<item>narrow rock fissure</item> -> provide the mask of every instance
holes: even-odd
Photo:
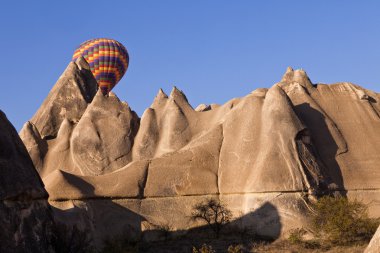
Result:
[[[216,196],[217,197],[221,195],[217,193],[215,194],[193,194],[185,195],[167,196],[163,196],[145,197],[141,198],[127,197],[105,197],[97,196],[85,198],[72,198],[68,199],[62,198],[51,200],[48,201],[53,202],[57,202],[74,201],[97,200],[134,200],[157,199],[172,199],[184,197]],[[290,194],[301,193],[305,194],[308,192],[304,190],[290,190],[286,191],[274,191],[252,192],[245,192],[225,193],[222,194],[227,196],[240,195],[248,195],[252,194],[253,195],[258,194],[256,195],[269,194],[281,194],[279,195]],[[343,192],[347,193],[352,192],[380,192],[380,188],[369,188],[367,189],[363,189],[341,190],[337,189],[332,192]]]
[[[142,183],[140,187],[140,193],[141,199],[144,199],[145,197],[145,190],[148,179],[149,173],[149,171],[151,160],[147,160],[147,163],[144,176],[144,180],[140,183]]]
[[[371,101],[368,101],[369,104],[374,112],[377,116],[380,121],[380,114],[377,110],[375,106],[373,105]]]
[[[221,157],[221,153],[224,141],[224,130],[223,125],[220,125],[220,126],[222,130],[222,138],[220,144],[219,151],[218,164],[216,176],[217,184],[217,192],[219,196],[220,194],[220,179],[219,175],[220,169]]]

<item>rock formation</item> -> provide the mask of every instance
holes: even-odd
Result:
[[[375,253],[379,252],[380,246],[380,227],[379,227],[371,240],[364,253]]]
[[[200,105],[194,110],[183,93],[175,87],[168,97],[161,89],[149,108],[145,111],[140,119],[125,102],[119,101],[115,94],[105,97],[100,93],[96,93],[96,82],[88,75],[86,62],[81,59],[70,64],[33,118],[25,124],[20,134],[46,186],[51,204],[56,207],[56,218],[65,222],[73,222],[73,216],[80,226],[92,229],[96,240],[100,241],[108,236],[124,233],[134,236],[158,226],[167,224],[175,231],[186,230],[197,225],[188,219],[193,205],[208,196],[214,196],[225,202],[242,221],[240,226],[246,226],[263,235],[276,236],[302,224],[307,204],[320,194],[332,192],[370,201],[380,199],[377,185],[380,178],[380,172],[377,165],[380,157],[380,114],[379,95],[350,83],[340,83],[329,85],[312,83],[304,71],[289,68],[280,82],[267,89],[258,89],[244,97],[233,99],[223,105]],[[380,206],[372,205],[370,211],[372,215],[380,214]],[[260,219],[257,218],[256,210],[260,210]]]
[[[0,223],[1,227],[0,240],[0,252],[49,252],[51,249],[50,241],[52,234],[52,217],[50,208],[47,200],[48,195],[24,145],[13,126],[7,119],[4,113],[0,111],[0,168],[1,174],[0,181]]]

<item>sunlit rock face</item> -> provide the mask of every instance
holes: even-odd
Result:
[[[130,110],[128,104],[121,102],[112,92],[108,97],[104,97],[100,91],[99,91],[92,102],[87,108],[80,120],[72,132],[70,140],[70,154],[77,168],[81,170],[83,175],[101,175],[119,169],[132,161],[132,146],[139,124],[139,120],[136,114]]]
[[[0,111],[0,214],[0,224],[1,228],[0,239],[0,252],[49,252],[51,249],[50,241],[52,237],[52,217],[51,210],[47,201],[48,195],[24,145],[13,126],[7,119],[4,113]]]
[[[96,83],[84,72],[87,68],[84,62],[79,61],[70,65],[54,87],[34,117],[26,123],[20,134],[48,190],[50,203],[56,207],[56,218],[66,222],[76,220],[81,227],[90,229],[98,243],[106,236],[126,233],[135,236],[163,225],[169,225],[174,231],[185,231],[199,225],[189,219],[192,206],[207,197],[218,197],[232,210],[239,225],[253,230],[257,233],[276,238],[295,227],[302,227],[309,202],[323,194],[334,193],[376,202],[380,197],[377,186],[380,181],[380,172],[377,167],[380,156],[380,115],[379,95],[349,83],[340,83],[329,85],[312,83],[305,71],[288,68],[282,80],[268,89],[258,89],[241,98],[235,98],[222,105],[201,105],[193,109],[183,92],[175,87],[168,96],[160,89],[151,106],[139,118],[126,102],[122,102],[112,93],[108,97],[96,92]],[[372,205],[370,211],[372,215],[380,214],[380,206]]]
[[[380,227],[379,227],[371,240],[364,253],[377,253],[379,251],[380,247]]]

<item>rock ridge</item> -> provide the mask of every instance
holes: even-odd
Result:
[[[121,101],[112,92],[108,98],[94,92],[92,80],[84,71],[88,69],[83,60],[79,62],[70,64],[33,118],[24,125],[20,135],[50,195],[49,201],[59,210],[72,210],[72,215],[80,213],[82,227],[88,224],[100,230],[92,232],[100,239],[108,233],[116,234],[131,226],[137,234],[145,229],[145,223],[160,224],[166,219],[173,222],[174,229],[181,230],[190,228],[197,225],[178,217],[188,217],[192,205],[206,196],[215,196],[229,205],[235,214],[249,214],[262,207],[271,208],[267,220],[281,226],[281,235],[299,225],[304,217],[308,198],[312,201],[321,195],[335,192],[352,198],[361,197],[373,201],[380,201],[380,195],[376,191],[363,193],[363,189],[376,189],[380,178],[377,164],[380,157],[379,94],[349,83],[338,83],[330,85],[313,84],[305,71],[288,68],[280,82],[267,89],[258,89],[243,97],[233,99],[222,105],[201,105],[194,109],[182,91],[174,86],[168,97],[161,88],[153,101],[140,118],[126,103]],[[118,223],[114,230],[107,231],[106,219]],[[380,213],[380,205],[374,205],[370,210],[371,214]],[[116,222],[117,217],[125,217],[125,222]],[[65,223],[70,215],[62,217],[56,214]],[[251,218],[245,223],[254,226]]]

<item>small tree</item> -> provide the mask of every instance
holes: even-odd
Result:
[[[225,206],[217,200],[211,198],[199,203],[194,206],[192,212],[192,216],[191,216],[193,220],[200,220],[205,221],[215,234],[217,238],[219,238],[220,232],[223,226],[224,225],[229,222],[232,217],[232,212]]]

